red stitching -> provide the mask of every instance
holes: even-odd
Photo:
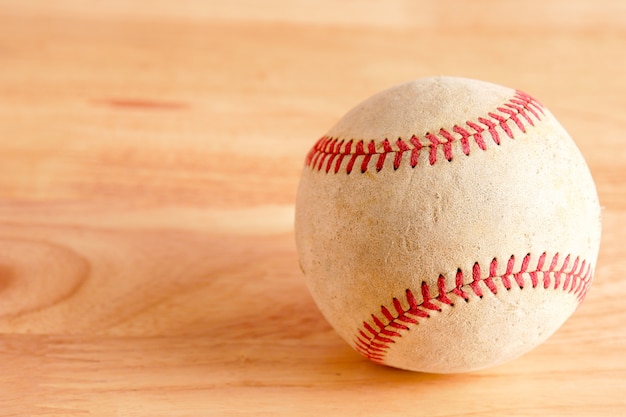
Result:
[[[521,290],[529,283],[525,281],[524,274],[529,275],[532,288],[545,289],[549,288],[551,283],[553,288],[575,295],[578,302],[582,302],[592,281],[592,266],[579,256],[572,261],[573,255],[567,255],[561,264],[559,252],[554,255],[548,267],[544,270],[547,254],[543,253],[539,258],[535,269],[529,271],[530,253],[524,257],[518,271],[514,272],[515,259],[513,255],[508,259],[506,269],[503,275],[497,276],[498,260],[494,258],[489,265],[488,277],[482,278],[482,268],[478,262],[473,265],[471,275],[473,280],[465,285],[464,281],[465,275],[461,269],[457,270],[454,288],[446,288],[446,279],[442,274],[438,277],[436,286],[429,286],[426,282],[422,282],[419,292],[422,296],[422,301],[418,302],[412,290],[406,289],[405,297],[408,308],[404,307],[398,298],[392,298],[393,309],[381,305],[380,316],[371,314],[372,322],[364,321],[356,336],[355,349],[364,356],[376,362],[384,362],[386,352],[398,337],[402,337],[401,331],[411,331],[411,326],[419,325],[420,320],[430,318],[430,311],[442,311],[442,305],[454,306],[454,301],[450,298],[453,294],[468,302],[470,297],[468,292],[480,298],[485,297],[484,288],[496,295],[498,291],[497,280],[499,279],[506,290],[510,290],[514,281]],[[543,281],[540,285],[538,274],[543,274]]]
[[[383,169],[388,154],[393,154],[393,168],[398,169],[404,159],[403,154],[410,152],[409,162],[412,169],[418,164],[419,156],[423,149],[428,152],[429,165],[433,165],[440,159],[438,150],[442,149],[444,158],[448,161],[453,160],[453,144],[459,140],[464,155],[470,155],[472,141],[483,151],[487,149],[484,137],[485,132],[489,135],[495,144],[500,145],[502,136],[515,140],[514,124],[521,132],[526,133],[527,129],[535,125],[535,121],[540,121],[545,113],[541,103],[527,94],[517,90],[511,99],[483,117],[466,121],[464,125],[454,125],[450,129],[442,128],[436,133],[428,132],[421,139],[415,135],[408,139],[399,138],[394,141],[386,138],[381,141],[331,138],[326,136],[320,138],[306,156],[305,165],[318,171],[339,173],[344,160],[348,156],[344,169],[347,174],[351,173],[358,162],[361,173],[368,171],[371,160],[375,161],[375,168],[378,173]]]

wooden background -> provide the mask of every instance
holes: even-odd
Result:
[[[0,0],[0,416],[341,416],[427,415],[431,416],[626,415],[626,71],[626,2],[549,0],[513,1],[266,1],[200,0],[156,1]],[[368,363],[341,341],[317,311],[298,268],[293,236],[293,206],[299,175],[308,148],[346,111],[367,96],[401,81],[441,74],[478,78],[524,90],[540,98],[571,132],[591,167],[603,206],[603,241],[594,285],[583,305],[558,333],[537,349],[512,363],[472,374],[441,376],[398,371]]]

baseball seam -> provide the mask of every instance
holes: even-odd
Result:
[[[382,170],[388,155],[393,157],[393,166],[396,171],[405,159],[404,154],[409,153],[409,162],[412,168],[416,166],[422,151],[428,152],[428,161],[431,166],[441,159],[439,149],[443,149],[443,156],[448,161],[452,161],[454,152],[453,144],[459,141],[461,150],[466,156],[470,154],[472,140],[482,151],[487,150],[488,140],[484,139],[488,135],[496,145],[500,145],[502,135],[515,140],[515,134],[509,123],[513,123],[522,133],[526,133],[526,129],[535,124],[533,118],[540,122],[544,113],[544,107],[540,102],[524,92],[516,90],[513,97],[487,114],[474,120],[469,120],[461,125],[457,124],[450,128],[441,127],[437,133],[428,132],[421,138],[413,134],[409,139],[398,138],[395,142],[387,138],[383,140],[343,139],[324,136],[319,139],[307,155],[305,165],[314,170],[338,173],[346,160],[345,173],[350,174],[360,161],[360,170],[362,174],[370,169],[370,162],[374,159],[376,172]]]
[[[559,266],[559,253],[554,254],[548,266],[546,252],[539,257],[536,268],[529,271],[530,253],[525,256],[518,271],[514,272],[515,258],[513,254],[507,261],[506,271],[501,275],[497,274],[498,260],[494,258],[489,265],[489,273],[487,277],[482,277],[482,269],[479,263],[474,263],[471,274],[472,282],[465,283],[465,273],[459,268],[456,274],[454,287],[450,289],[446,287],[446,279],[442,274],[438,278],[436,286],[422,282],[420,291],[422,296],[422,302],[418,301],[412,290],[407,289],[405,297],[408,308],[404,307],[398,298],[393,298],[391,307],[381,306],[380,315],[371,314],[371,322],[365,321],[359,329],[354,344],[357,351],[367,358],[376,362],[384,363],[386,353],[396,339],[402,337],[401,331],[408,331],[422,320],[430,318],[430,311],[441,311],[444,305],[455,306],[451,297],[469,302],[472,293],[481,299],[488,292],[495,294],[499,292],[497,282],[501,282],[501,287],[509,291],[514,285],[523,290],[529,283],[533,288],[561,290],[576,296],[579,303],[583,300],[592,281],[592,267],[587,261],[577,257],[572,261],[573,255],[567,255]],[[434,292],[439,294],[433,297]]]

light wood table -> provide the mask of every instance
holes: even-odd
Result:
[[[155,1],[0,0],[0,415],[5,416],[385,416],[611,416],[626,415],[626,5],[624,1],[443,1],[333,2],[161,0]],[[439,74],[467,76],[519,88],[540,98],[570,131],[591,167],[603,206],[603,241],[593,288],[572,318],[546,343],[518,360],[484,371],[460,375],[430,375],[394,370],[367,362],[346,345],[322,318],[308,292],[298,266],[293,236],[293,207],[299,176],[307,150],[344,112],[369,95],[402,81]]]

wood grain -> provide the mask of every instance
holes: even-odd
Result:
[[[410,1],[366,2],[210,1],[0,1],[0,416],[210,416],[427,415],[433,416],[626,415],[626,227],[626,152],[622,142],[626,121],[626,8],[623,1]],[[603,206],[603,240],[594,286],[577,313],[544,345],[512,363],[472,374],[443,376],[404,372],[369,364],[342,342],[317,311],[299,271],[293,239],[293,203],[304,156],[315,140],[352,106],[372,93],[402,81],[438,73],[474,77],[525,90],[541,99],[570,131],[591,167]]]

